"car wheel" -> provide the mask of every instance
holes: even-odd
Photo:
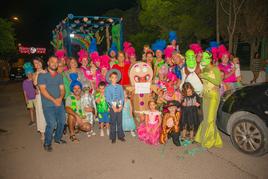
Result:
[[[231,135],[231,140],[236,149],[237,149],[242,152],[250,155],[259,156],[264,155],[266,152],[265,146],[267,142],[268,137],[267,134],[267,129],[263,121],[257,116],[251,113],[245,112],[238,116],[233,120],[235,121],[232,126]]]

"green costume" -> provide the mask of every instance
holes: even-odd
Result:
[[[220,100],[220,96],[219,87],[221,83],[221,76],[220,72],[218,68],[213,66],[214,65],[209,65],[211,60],[211,55],[206,52],[203,53],[203,58],[201,62],[201,65],[205,67],[200,75],[201,80],[202,78],[203,84],[203,120],[200,125],[197,132],[194,140],[202,145],[202,147],[209,148],[214,147],[212,146],[218,147],[222,147],[223,143],[221,137],[217,128],[216,125],[217,110],[219,105]]]
[[[100,113],[108,112],[109,107],[108,104],[105,99],[105,96],[101,96],[101,95],[100,93],[96,93],[95,98],[96,99],[100,98],[101,99],[99,103],[96,104],[97,111]]]
[[[82,108],[81,107],[81,103],[80,99],[78,102],[76,99],[74,95],[70,95],[70,97],[69,95],[66,102],[66,106],[68,106],[77,114],[81,117],[83,118],[85,115],[83,112]]]

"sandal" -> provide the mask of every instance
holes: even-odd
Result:
[[[70,138],[71,141],[75,143],[79,143],[79,139],[77,139],[75,135],[71,135]]]

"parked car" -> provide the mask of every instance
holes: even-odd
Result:
[[[250,155],[259,156],[263,155],[268,152],[268,82],[255,85],[243,87],[234,91],[229,91],[225,92],[223,96],[219,107],[218,112],[217,124],[218,128],[230,136],[233,146],[237,149],[242,152]]]
[[[10,80],[21,80],[25,78],[26,76],[23,68],[21,67],[14,67],[12,68],[11,69],[9,75]]]

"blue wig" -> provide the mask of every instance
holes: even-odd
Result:
[[[117,47],[115,43],[112,43],[110,50],[109,48],[108,56],[112,50],[113,51],[116,53],[116,56],[118,52]]]
[[[89,48],[88,52],[89,50],[89,53],[93,53],[93,52],[97,51],[97,43],[95,38],[94,37],[91,41]]]
[[[27,75],[33,73],[34,73],[34,71],[33,66],[31,62],[26,62],[23,66],[25,74]]]
[[[162,51],[163,52],[166,46],[166,41],[161,39],[158,40],[154,43],[152,45],[152,50],[156,52],[158,50]]]
[[[169,34],[169,41],[172,42],[174,40],[178,41],[177,40],[177,35],[175,31],[170,31]]]
[[[76,73],[72,73],[69,75],[71,79],[70,89],[72,93],[73,92],[73,88],[78,85],[80,88],[81,90],[82,88],[82,83],[76,79],[78,79],[78,74]]]

